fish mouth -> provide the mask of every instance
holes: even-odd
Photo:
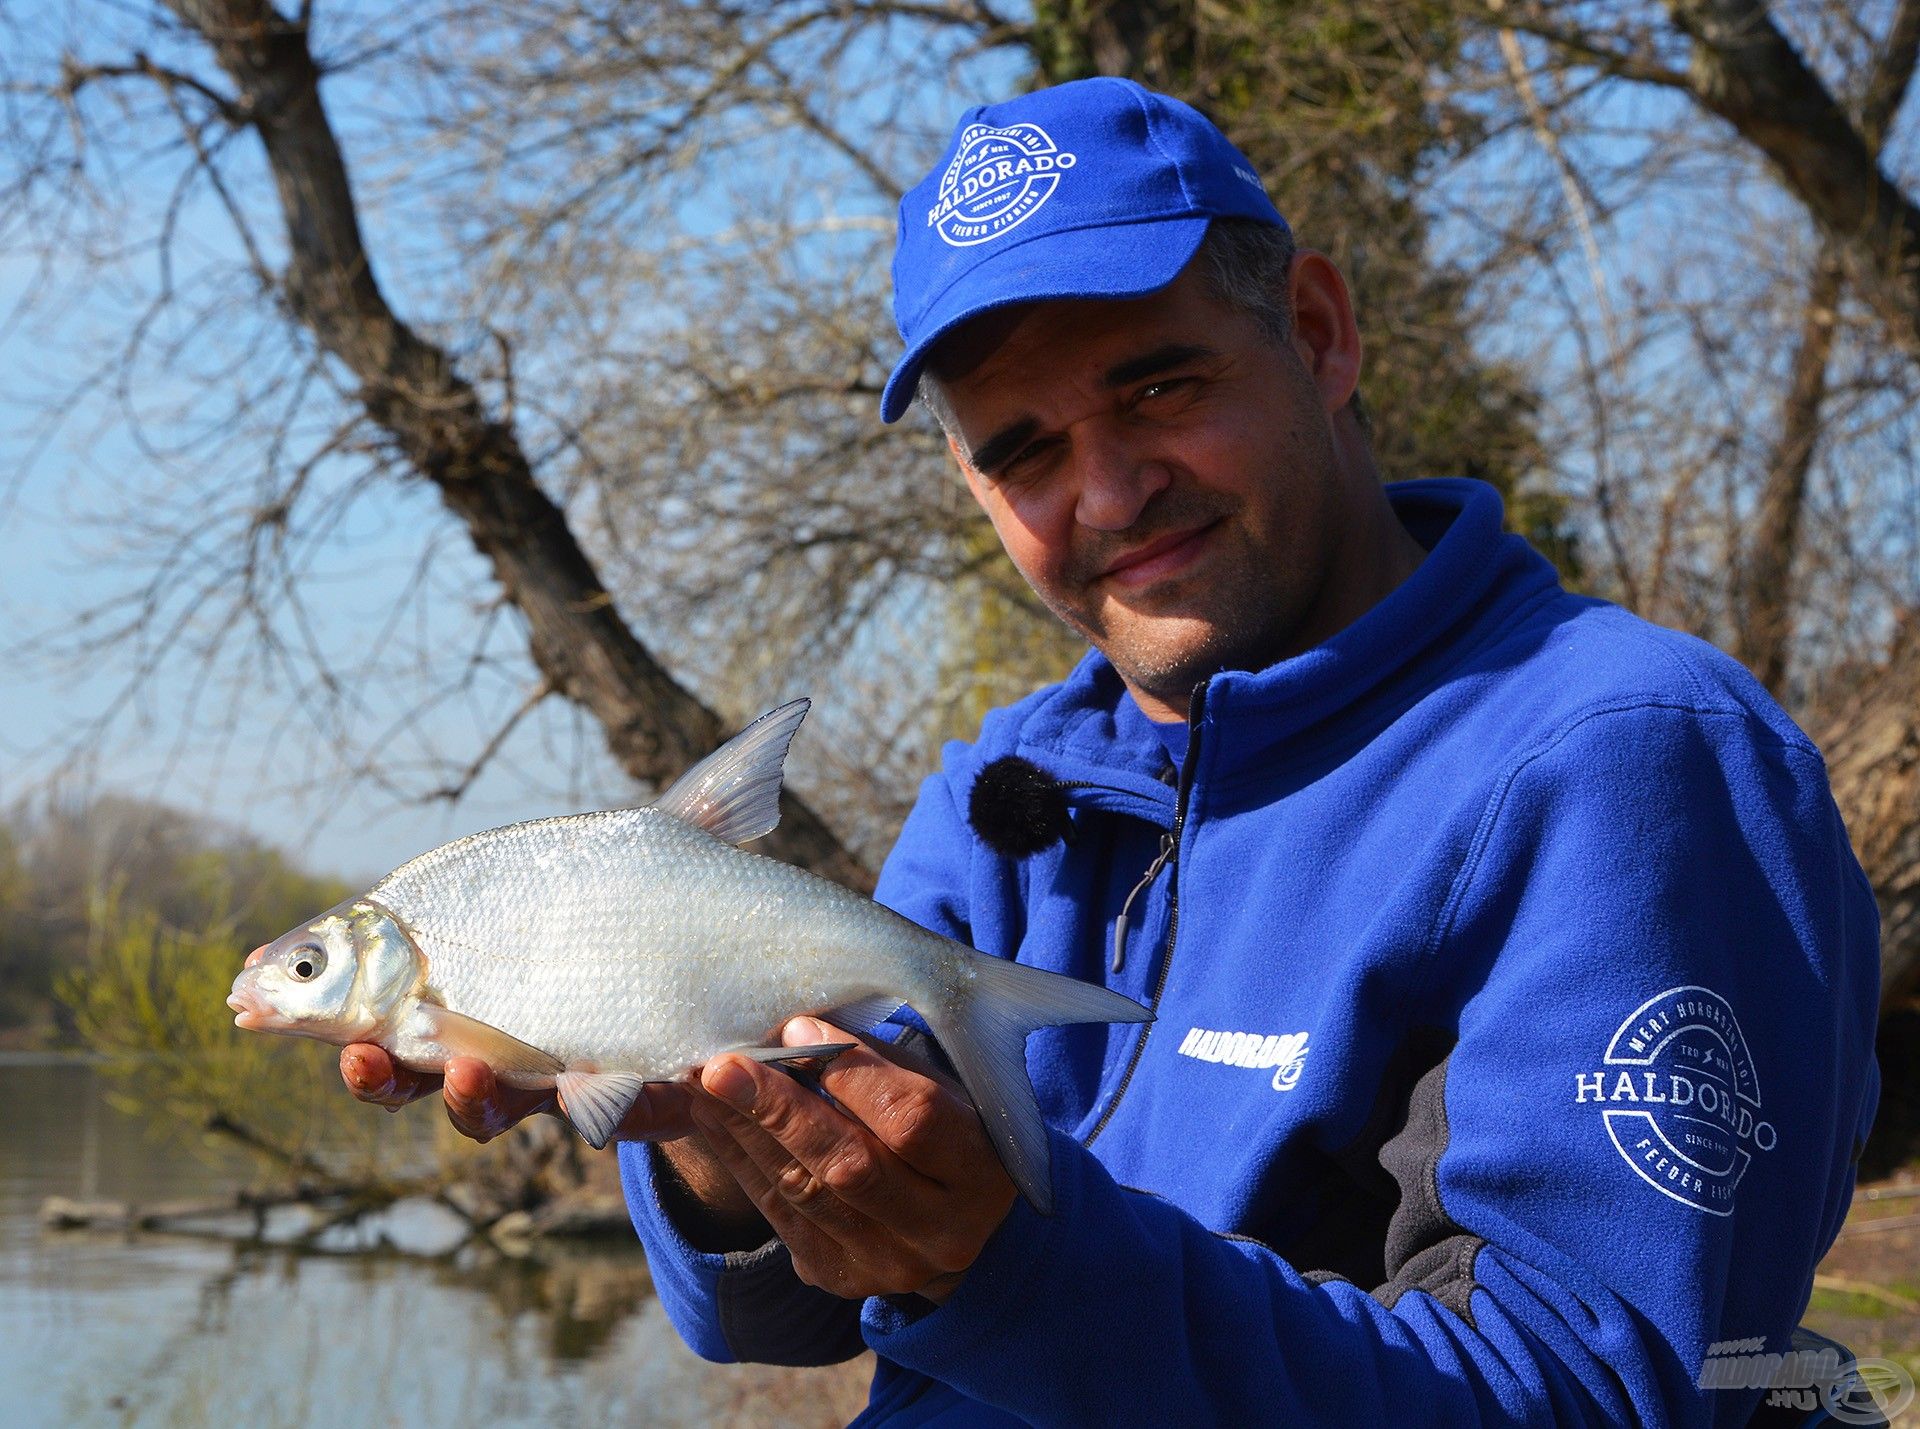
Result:
[[[284,1025],[284,1019],[261,998],[254,987],[237,980],[225,1004],[236,1013],[235,1025],[242,1030],[274,1030]]]

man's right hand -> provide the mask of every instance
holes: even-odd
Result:
[[[709,1148],[690,1115],[694,1099],[710,1099],[695,1081],[669,1083],[649,1082],[614,1133],[614,1139],[655,1142],[673,1177],[662,1177],[661,1192],[671,1214],[691,1243],[701,1250],[724,1251],[755,1248],[771,1237],[772,1231],[743,1190]],[[487,1064],[475,1058],[453,1058],[443,1075],[413,1071],[397,1064],[386,1050],[373,1044],[351,1044],[342,1050],[339,1069],[348,1088],[357,1099],[393,1110],[438,1091],[442,1093],[450,1123],[462,1134],[484,1144],[536,1112],[559,1112],[554,1091],[520,1089],[501,1083]]]

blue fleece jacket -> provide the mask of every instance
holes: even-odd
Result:
[[[695,1253],[661,1211],[646,1150],[622,1147],[628,1197],[667,1312],[696,1351],[716,1360],[831,1361],[871,1345],[880,1361],[866,1423],[1744,1424],[1761,1391],[1711,1387],[1730,1340],[1783,1350],[1845,1211],[1876,1101],[1877,915],[1813,746],[1742,669],[1709,646],[1561,589],[1550,565],[1502,527],[1498,494],[1478,482],[1432,479],[1387,488],[1401,519],[1430,552],[1414,575],[1359,621],[1315,649],[1262,671],[1219,673],[1198,692],[1182,770],[1104,660],[1092,655],[1063,683],[993,715],[926,783],[879,883],[881,902],[984,951],[1102,982],[1155,1006],[1153,1025],[1044,1028],[1028,1041],[1028,1063],[1053,1136],[1054,1215],[1017,1204],[950,1301],[839,1301],[799,1283],[778,1243],[735,1257]],[[986,849],[963,818],[976,770],[1014,752],[1069,782],[1076,839],[1018,862]],[[1124,962],[1113,968],[1113,919],[1166,838],[1176,854],[1137,902]]]

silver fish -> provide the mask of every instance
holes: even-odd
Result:
[[[1038,1026],[1092,1021],[1147,1022],[1151,1012],[1107,988],[978,953],[812,873],[737,847],[776,826],[783,759],[809,703],[803,699],[769,712],[686,774],[652,805],[538,820],[477,833],[422,854],[344,903],[249,954],[227,1000],[241,1028],[384,1046],[403,1066],[437,1072],[452,1056],[478,1056],[511,1086],[556,1089],[561,1108],[588,1143],[603,1147],[647,1081],[671,1080],[726,1050],[775,1061],[808,1055],[809,1049],[764,1046],[791,1015],[817,1015],[841,1027],[868,1032],[905,1005],[919,1012],[947,1052],[1011,1178],[1038,1210],[1051,1210],[1048,1137],[1026,1072],[1024,1040]]]

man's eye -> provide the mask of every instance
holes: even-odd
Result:
[[[1029,444],[1008,458],[993,474],[996,481],[1018,481],[1032,476],[1044,466],[1046,457],[1052,446],[1051,442],[1042,441]]]
[[[1139,392],[1137,400],[1143,402],[1183,394],[1196,382],[1193,377],[1181,376],[1161,379],[1150,384]]]

